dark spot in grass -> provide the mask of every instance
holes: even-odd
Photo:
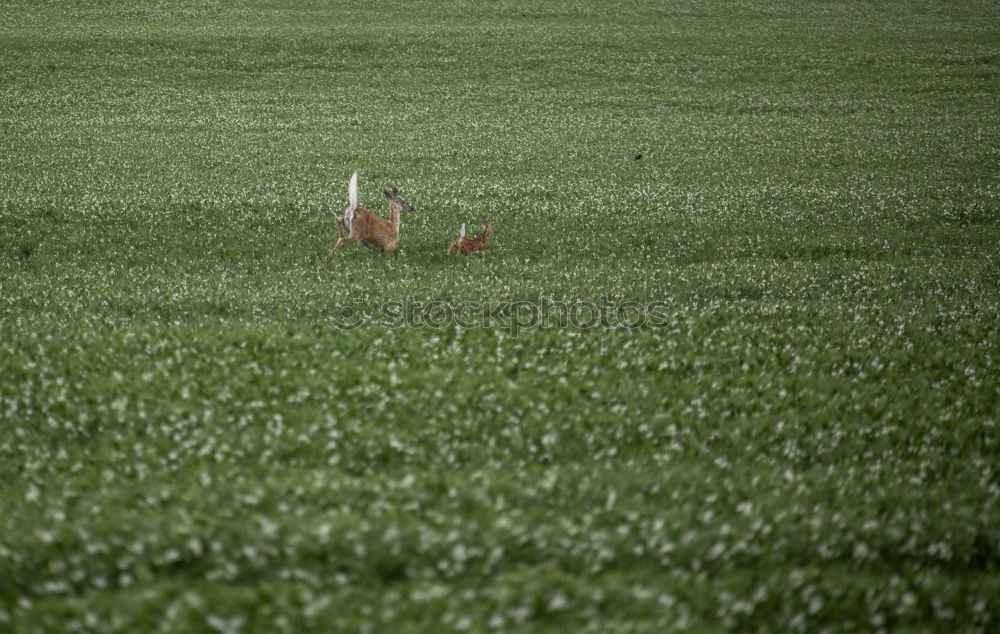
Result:
[[[228,317],[231,313],[231,308],[228,302],[221,300],[216,300],[211,302],[207,309],[206,313],[216,317]]]
[[[745,285],[741,285],[736,290],[736,296],[738,299],[756,301],[762,300],[764,296],[764,290],[759,287]]]
[[[18,260],[22,263],[26,263],[34,255],[35,249],[33,245],[27,244],[22,244],[18,250]]]
[[[995,541],[986,536],[981,533],[977,532],[970,545],[966,560],[967,567],[974,570],[996,570],[1000,564],[1000,552],[998,552]]]
[[[815,260],[820,260],[832,257],[843,258],[850,258],[853,254],[853,250],[845,248],[828,245],[813,245],[808,251],[808,259]]]
[[[394,559],[376,561],[375,568],[375,573],[382,583],[387,585],[406,580],[408,576],[407,570],[405,564],[401,561]]]
[[[985,204],[973,204],[971,205],[954,205],[951,210],[944,212],[946,217],[964,227],[985,224],[1000,217],[1000,208],[991,208]]]
[[[636,247],[642,249],[655,249],[658,247],[658,243],[657,236],[651,235],[644,235],[636,238]]]

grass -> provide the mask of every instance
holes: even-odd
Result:
[[[515,3],[141,2],[127,8],[90,0],[76,3],[7,3],[0,22],[0,515],[0,630],[20,632],[589,631],[990,631],[1000,613],[1000,319],[1000,12],[994,2],[577,2]],[[395,256],[349,246],[322,268],[315,264],[337,237],[331,219],[345,206],[347,179],[359,169],[362,203],[384,214],[380,189],[395,186],[412,203]],[[444,258],[460,224],[487,216],[497,229],[487,258]],[[602,323],[537,323],[541,305],[597,310]],[[638,321],[623,318],[625,305],[649,309]],[[464,307],[476,321],[464,328],[452,317]]]

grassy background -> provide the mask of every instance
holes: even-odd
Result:
[[[436,2],[140,2],[6,2],[0,23],[0,631],[593,631],[897,629],[907,631],[994,630],[1000,610],[1000,371],[1000,10],[994,2]],[[661,301],[662,327],[612,328],[388,328],[376,320],[385,302]],[[404,218],[400,253],[388,256],[351,246],[321,268],[354,169],[361,172],[362,203],[383,213],[379,190],[395,185],[417,208]],[[443,252],[461,223],[486,217],[496,224],[494,247],[487,258],[445,259]],[[349,333],[335,327],[346,309],[369,320]]]

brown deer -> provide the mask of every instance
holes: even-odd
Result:
[[[493,226],[491,220],[486,220],[482,222],[484,229],[482,233],[470,239],[465,238],[465,223],[461,226],[459,238],[451,242],[445,256],[450,256],[453,250],[458,254],[467,255],[477,252],[484,258],[485,252],[490,249],[489,239],[493,232]]]
[[[346,244],[360,243],[383,252],[394,252],[398,245],[400,222],[400,213],[412,211],[412,205],[400,197],[396,188],[391,191],[382,190],[390,206],[390,219],[388,220],[364,208],[358,206],[358,197],[357,172],[354,172],[349,184],[349,205],[344,214],[335,218],[339,239],[322,261],[323,263],[340,248]],[[348,232],[345,237],[344,230]]]

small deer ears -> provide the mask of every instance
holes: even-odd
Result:
[[[394,197],[398,196],[398,189],[395,187],[394,186],[392,190],[392,194]]]
[[[383,193],[384,195],[387,199],[392,200],[393,196],[387,190],[383,189]]]

